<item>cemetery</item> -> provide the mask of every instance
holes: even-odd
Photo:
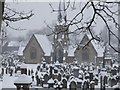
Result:
[[[77,22],[81,22],[76,19],[77,16],[70,21],[67,21],[67,16],[65,8],[65,1],[62,2],[62,4],[60,0],[58,11],[57,20],[52,31],[52,40],[49,39],[47,34],[37,34],[33,33],[30,38],[25,42],[27,42],[23,47],[20,43],[17,45],[13,45],[13,46],[8,43],[9,49],[13,49],[2,53],[0,51],[0,89],[3,90],[11,89],[14,90],[110,90],[120,90],[120,65],[119,57],[115,56],[120,56],[118,52],[114,50],[113,49],[110,44],[112,43],[105,42],[103,43],[101,38],[96,35],[90,34],[92,33],[91,28],[93,27],[89,26],[94,22],[94,18],[96,14],[94,14],[93,19],[91,19],[89,23],[84,23],[85,25],[81,32],[77,31],[82,29],[76,24],[77,30],[74,31],[76,32],[68,32],[72,29],[68,28],[73,25]],[[93,2],[88,2],[93,8],[94,12],[98,15],[102,17],[102,15],[97,12],[97,10],[101,11],[102,10],[101,5],[101,1],[99,4],[98,2],[99,9],[96,9],[96,7]],[[79,32],[79,36],[75,36],[75,35],[71,36],[71,33],[75,33],[78,34]],[[114,36],[114,33],[110,32],[109,27],[108,28],[109,34],[113,34]],[[79,15],[81,13],[82,21],[83,17],[82,12],[81,12],[77,14]],[[88,4],[86,4],[87,8],[89,8]],[[19,16],[23,18],[20,14]],[[110,10],[107,7],[108,11]],[[5,48],[5,45],[2,47]],[[102,18],[104,22],[104,18]],[[114,22],[115,22],[113,18],[112,18]],[[74,36],[74,40],[72,40]],[[16,51],[17,49],[17,53],[16,55]],[[83,9],[81,10],[84,10],[84,6]],[[109,38],[111,38],[110,35]],[[75,22],[72,21],[77,21]]]

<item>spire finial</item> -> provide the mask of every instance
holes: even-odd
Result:
[[[61,23],[62,22],[62,18],[61,9],[61,0],[60,0],[59,4],[58,15],[58,22]]]
[[[67,21],[67,18],[65,6],[65,0],[63,0],[63,11],[64,9],[63,16],[64,14],[63,18],[66,24]]]

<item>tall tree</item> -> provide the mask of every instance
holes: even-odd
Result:
[[[13,27],[11,27],[10,24],[11,23],[23,20],[28,20],[29,19],[34,15],[32,11],[28,12],[29,13],[21,12],[11,9],[8,5],[5,4],[5,0],[0,0],[0,38],[1,36],[2,22],[4,22],[6,27],[9,27],[15,30],[20,30]],[[0,41],[1,42],[0,47],[0,54],[2,51],[2,41]],[[8,12],[9,10],[9,14]]]
[[[108,42],[109,46],[115,50],[117,52],[119,52],[119,50],[115,48],[114,47],[111,42],[111,35],[118,40],[118,43],[120,43],[120,39],[117,34],[114,33],[114,29],[113,31],[112,28],[110,28],[112,22],[113,27],[114,27],[118,30],[119,30],[119,26],[120,27],[117,19],[118,15],[118,9],[113,9],[117,7],[118,7],[118,2],[110,2],[106,0],[103,1],[103,0],[96,1],[92,0],[88,0],[90,1],[82,2],[81,1],[81,5],[79,11],[72,17],[74,18],[66,18],[67,22],[67,28],[65,31],[70,29],[67,29],[71,27],[73,26],[77,28],[71,32],[68,33],[75,33],[76,31],[85,32],[89,32],[91,36],[92,37],[90,41],[94,39],[95,40],[100,41],[100,40],[99,36],[94,35],[94,33],[92,31],[97,24],[98,20],[99,19],[103,25],[105,25],[107,29],[108,35]],[[66,3],[65,9],[61,9],[61,12],[67,12],[72,6],[72,10],[75,10],[76,7],[75,2],[73,3],[70,2],[70,0]],[[55,10],[53,6],[52,8],[52,4],[50,4],[51,7],[53,12],[59,11],[60,10]],[[85,16],[88,16],[88,18],[86,21]],[[89,16],[88,14],[89,11]],[[53,33],[55,34],[54,31]],[[97,29],[96,30],[97,32]]]

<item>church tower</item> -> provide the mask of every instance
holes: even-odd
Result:
[[[60,0],[59,5],[58,16],[58,20],[55,26],[54,33],[54,46],[53,44],[54,50],[54,58],[55,62],[58,61],[61,63],[63,63],[63,58],[65,53],[64,53],[67,49],[68,45],[69,41],[68,43],[69,39],[68,32],[69,31],[66,18],[67,18],[66,12],[65,9],[65,2],[64,0],[62,5]],[[60,7],[63,5],[63,8]]]

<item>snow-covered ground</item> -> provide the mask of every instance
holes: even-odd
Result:
[[[2,88],[16,88],[14,84],[15,79],[16,79],[18,78],[13,76],[15,75],[12,76],[8,75],[4,75],[3,78],[2,84]]]

